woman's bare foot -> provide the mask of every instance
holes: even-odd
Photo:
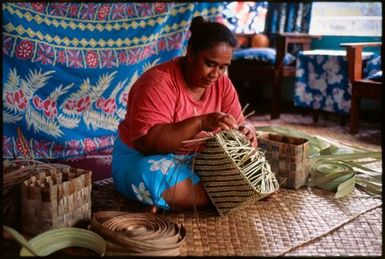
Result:
[[[172,208],[173,210],[190,209],[195,207],[204,207],[211,204],[211,201],[208,196],[203,187],[202,183],[200,183],[193,185],[190,178],[183,181],[168,189],[163,192],[162,196],[166,201]]]
[[[152,205],[150,208],[150,212],[153,214],[157,214],[158,210],[159,209],[155,206],[157,205]]]

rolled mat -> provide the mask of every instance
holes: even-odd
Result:
[[[91,229],[103,237],[107,242],[107,248],[106,255],[116,256],[121,255],[154,256],[180,256],[180,246],[184,243],[186,235],[185,228],[174,223],[162,216],[149,213],[133,213],[117,211],[99,211],[94,214],[91,223]]]

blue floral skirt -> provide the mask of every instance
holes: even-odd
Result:
[[[197,184],[200,180],[199,176],[192,170],[191,166],[193,155],[185,155],[167,154],[146,156],[135,150],[127,146],[118,136],[115,141],[112,159],[112,174],[117,190],[125,196],[132,199],[137,200],[149,205],[154,205],[167,210],[172,209],[162,197],[163,192],[173,186],[187,179],[191,179],[193,185]]]

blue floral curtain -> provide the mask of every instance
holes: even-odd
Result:
[[[296,32],[307,33],[309,32],[310,24],[311,13],[312,3],[304,2],[291,3],[287,2],[283,3],[281,2],[277,3],[273,2],[270,2],[268,8],[266,19],[265,29],[264,33],[269,34],[288,32]]]
[[[2,100],[3,130],[3,158],[11,158],[23,156],[23,149],[17,134],[17,128],[20,128],[27,142],[27,146],[35,158],[67,158],[111,149],[117,133],[118,124],[125,116],[128,91],[137,78],[148,68],[177,56],[184,54],[187,43],[189,25],[193,16],[201,15],[214,19],[222,15],[219,3],[160,2],[142,3],[138,2],[122,3],[28,2],[2,3],[2,66],[3,96]]]
[[[233,31],[237,33],[259,33],[264,30],[267,8],[269,3],[265,1],[263,2],[252,2],[247,1],[243,2],[225,2],[223,5],[223,13],[224,23]]]

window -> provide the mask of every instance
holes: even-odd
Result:
[[[381,2],[313,2],[310,29],[310,34],[327,35],[352,36],[381,36],[382,28],[382,6]]]

